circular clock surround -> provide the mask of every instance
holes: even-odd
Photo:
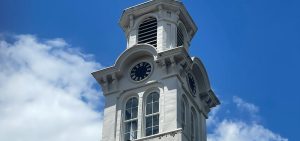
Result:
[[[196,83],[194,77],[191,73],[187,73],[187,77],[188,85],[190,89],[190,91],[193,95],[194,97],[196,94],[197,90]]]
[[[152,71],[152,65],[149,63],[145,61],[140,61],[142,62],[137,63],[131,67],[130,72],[129,70],[129,75],[131,79],[132,80],[136,82],[140,82],[140,81],[144,80],[149,77],[149,76]]]

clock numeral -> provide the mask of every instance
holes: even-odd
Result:
[[[135,77],[134,80],[137,81],[138,81],[138,77]]]

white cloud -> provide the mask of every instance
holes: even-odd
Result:
[[[96,110],[99,106],[101,93],[92,86],[96,83],[90,74],[94,70],[99,69],[101,65],[89,59],[77,50],[70,48],[68,44],[62,39],[57,39],[41,41],[31,35],[22,35],[6,38],[2,35],[0,39],[0,134],[0,141],[64,141],[68,140],[77,141],[87,140],[92,141],[99,141],[101,137],[102,120],[101,113]]]
[[[208,125],[209,126],[213,128],[212,132],[208,134],[208,141],[287,141],[289,140],[285,138],[280,136],[280,135],[273,132],[269,129],[265,128],[264,126],[259,124],[258,117],[257,112],[258,114],[259,109],[256,105],[247,102],[240,98],[235,96],[234,98],[233,96],[233,103],[235,104],[239,111],[247,112],[247,114],[250,114],[250,119],[237,119],[235,118],[233,119],[229,117],[225,118],[220,117],[218,114],[219,111],[224,110],[223,107],[219,108],[218,109],[213,111],[213,112],[209,118],[212,118],[210,121]],[[251,120],[248,124],[247,120]]]
[[[55,38],[57,39],[48,40],[46,41],[47,45],[54,47],[64,47],[68,45],[64,40],[60,38]]]
[[[235,121],[223,120],[217,127],[214,131],[214,133],[208,135],[208,141],[289,141],[286,139],[281,137],[280,135],[276,134],[262,126],[257,124],[247,124],[241,121]]]
[[[213,108],[209,115],[209,117],[206,121],[206,123],[208,127],[216,125],[218,123],[219,119],[217,116],[218,113],[220,109],[220,106],[216,106],[218,107]]]
[[[259,108],[253,104],[246,102],[242,99],[236,96],[234,96],[233,99],[233,101],[237,106],[240,110],[244,110],[249,112],[253,114],[257,113],[258,111],[259,113]]]

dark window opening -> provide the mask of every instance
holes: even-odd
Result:
[[[177,46],[183,46],[184,44],[184,40],[183,31],[181,27],[179,25],[177,28]]]
[[[156,18],[150,17],[144,20],[142,24],[140,24],[138,31],[138,42],[139,44],[143,43],[153,45],[155,47],[157,47],[157,22]]]

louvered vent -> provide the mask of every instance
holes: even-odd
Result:
[[[184,42],[184,38],[183,34],[182,29],[181,27],[177,27],[177,46],[183,46]]]
[[[146,19],[145,19],[142,24],[140,24],[138,31],[138,41],[139,45],[140,43],[144,43],[152,45],[156,47],[157,47],[157,22],[156,18],[150,17]]]

